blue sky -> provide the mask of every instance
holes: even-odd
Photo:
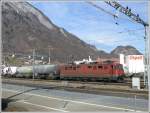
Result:
[[[97,49],[102,50],[106,50],[104,51],[109,52],[112,50],[117,46],[122,45],[132,45],[137,48],[140,52],[144,53],[144,38],[143,40],[144,32],[144,28],[143,26],[132,21],[126,16],[120,13],[119,13],[113,8],[102,1],[96,2],[94,2],[94,3],[108,11],[112,13],[120,15],[118,19],[115,19],[110,15],[102,11],[97,9],[91,5],[85,2],[73,2],[58,1],[60,2],[52,1],[45,1],[43,2],[30,2],[31,4],[40,10],[56,25],[65,29],[71,33],[77,36],[81,39],[90,44],[95,45]],[[127,6],[133,10],[131,11],[137,14],[138,13],[143,20],[146,21],[148,20],[147,2],[141,1],[134,2],[129,1],[131,2],[118,2],[121,4],[126,7]],[[115,23],[117,22],[118,24]]]

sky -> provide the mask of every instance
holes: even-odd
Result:
[[[60,2],[52,1],[47,1],[41,2],[37,1],[39,2],[28,2],[31,4],[35,7],[39,9],[41,11],[56,25],[60,27],[65,29],[71,33],[77,36],[82,40],[89,44],[94,45],[97,49],[107,51],[105,52],[110,52],[115,48],[120,45],[131,45],[137,48],[140,52],[144,53],[145,44],[144,41],[144,27],[140,24],[137,23],[133,21],[123,14],[118,12],[112,7],[107,4],[103,1],[98,1],[93,3],[110,12],[114,14],[117,14],[119,18],[115,18],[112,16],[94,7],[86,2],[73,2],[58,1]],[[143,20],[147,22],[148,21],[148,17],[147,2],[143,0],[139,1],[118,2],[123,6],[125,7],[127,6],[130,8],[133,13],[138,14]]]

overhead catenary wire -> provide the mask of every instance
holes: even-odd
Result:
[[[122,6],[122,5],[115,1],[107,0],[109,1],[104,1],[105,3],[111,6],[120,12],[124,14],[135,22],[140,24],[144,26],[145,28],[147,26],[148,28],[149,24],[148,23],[142,20],[139,16],[139,14],[136,14],[132,13],[130,8],[128,8],[128,5],[126,8]]]
[[[123,20],[128,20],[131,21],[132,23],[136,23],[136,22],[129,18],[123,17],[122,16],[119,16],[119,10],[116,11],[117,13],[114,14],[114,13],[112,13],[99,6],[100,6],[92,2],[87,1],[86,3],[87,3],[93,6],[101,11],[105,12],[106,13],[114,17],[115,20],[117,21],[115,23],[116,25],[120,25],[120,23],[118,23],[118,20],[116,20],[116,17],[118,19],[119,18]],[[126,30],[126,32],[129,34],[129,32],[131,33],[131,32],[138,31],[138,30]],[[144,30],[144,28],[140,28],[140,30]],[[117,32],[120,33],[120,34],[124,32]],[[132,35],[138,36],[137,35],[133,34]],[[140,37],[145,37],[140,35]],[[131,35],[131,34],[130,34]]]
[[[141,19],[139,16],[139,14],[135,14],[130,11],[132,10],[127,7],[126,8],[119,4],[118,2],[109,0],[104,2],[111,6],[115,8],[115,9],[120,11],[122,13],[129,17],[129,18],[137,23],[141,24],[141,26],[142,24],[145,30],[144,36],[145,44],[145,55],[144,62],[145,66],[144,77],[144,84],[146,87],[147,88],[149,87],[150,90],[150,85],[148,83],[150,82],[149,79],[150,81],[150,76],[147,75],[150,75],[150,69],[148,69],[149,67],[148,68],[149,64],[149,59],[150,61],[149,56],[149,46],[150,48],[149,44],[149,40],[150,40],[148,36],[148,32],[147,29],[149,29],[149,24]]]
[[[93,6],[99,10],[100,10],[108,14],[109,15],[113,16],[115,18],[113,19],[118,19],[118,18],[131,21],[131,22],[136,23],[134,21],[128,18],[123,17],[119,16],[119,11],[117,9],[117,13],[112,13],[106,10],[98,5],[97,5],[92,2],[87,1],[87,3]],[[119,25],[117,21],[115,24]]]
[[[91,5],[104,12],[114,17],[114,18],[118,18],[116,15],[108,11],[97,5],[92,2],[88,1],[86,2]]]
[[[142,28],[138,28],[140,29],[133,29],[124,31],[116,32],[119,33],[123,33],[130,32],[141,31],[145,29]]]
[[[127,40],[127,42],[134,42],[132,41],[136,42],[134,41],[140,41],[140,42],[144,40],[142,39],[130,39],[132,40]],[[112,43],[121,43],[126,41],[124,40],[119,40],[115,41],[110,42]],[[96,42],[99,43],[101,42],[95,41],[90,40],[92,44],[93,42],[95,45]]]
[[[116,2],[112,2],[111,4],[111,1],[105,2],[106,3],[110,5],[115,8],[116,8],[117,12],[116,10],[117,14],[114,14],[108,11],[96,4],[95,4],[92,2],[87,1],[87,3],[104,12],[114,17],[114,19],[119,18],[126,20],[129,20],[134,23],[138,23],[137,22],[147,26],[148,24],[141,19],[137,16],[137,18],[135,14],[131,13],[131,9],[129,9],[128,8],[128,12],[130,10],[131,16],[131,18],[125,18],[121,16],[120,18],[119,16],[119,12],[122,12],[122,10],[126,10],[125,11],[127,10],[118,3]],[[127,29],[126,31],[130,36],[132,32],[132,35],[138,36],[136,35],[138,34],[134,35],[136,34],[133,32],[140,30],[145,30],[142,28],[135,30],[129,30]],[[118,7],[117,9],[116,6],[112,6],[115,4],[116,5],[117,3]],[[117,22],[114,23],[117,25],[119,25],[119,23]],[[139,35],[141,37],[145,38],[145,36]],[[125,32],[118,32],[120,34]]]
[[[131,36],[131,35],[140,37],[144,38],[146,36],[140,34],[143,34],[144,30],[143,28],[139,29],[134,29],[136,30],[130,29],[123,28],[126,30],[124,31],[117,32],[119,35],[127,33],[128,34]],[[143,33],[138,33],[141,32]]]
[[[147,88],[149,86],[149,90],[150,89],[150,85],[147,84],[150,82],[149,79],[150,81],[150,76],[148,76],[150,73],[150,69],[148,70],[146,70],[150,67],[148,67],[149,63],[149,48],[150,48],[149,44],[149,40],[150,40],[148,36],[148,30],[149,24],[141,19],[139,16],[139,14],[136,14],[132,13],[130,8],[128,8],[128,5],[126,8],[122,6],[122,5],[115,1],[109,0],[103,2],[105,2],[105,3],[113,7],[114,8],[118,11],[122,13],[128,17],[130,21],[134,22],[135,23],[141,24],[144,28],[145,32],[143,38],[145,41],[145,55],[144,62],[145,66],[144,77],[144,84]],[[97,7],[95,8],[102,9],[100,8],[96,5],[94,4],[93,6]],[[117,21],[116,24],[117,25],[119,25]],[[119,17],[117,16],[116,16],[117,18]]]

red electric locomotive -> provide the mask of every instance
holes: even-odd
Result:
[[[60,72],[60,78],[63,79],[78,79],[78,80],[82,79],[101,80],[123,80],[124,76],[124,72],[123,67],[121,64],[117,63],[95,63],[93,64],[84,64],[74,65],[76,64],[68,65],[70,64],[62,66],[61,65]]]

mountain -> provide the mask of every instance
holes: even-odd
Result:
[[[76,36],[71,33],[70,33],[63,28],[59,27],[56,25],[47,17],[39,10],[27,2],[3,2],[2,5],[2,39],[3,53],[15,53],[21,55],[32,55],[32,52],[34,48],[35,50],[35,54],[41,56],[45,56],[48,60],[48,56],[50,53],[51,58],[51,62],[59,62],[63,63],[68,62],[74,60],[80,60],[84,58],[88,58],[88,56],[91,56],[92,60],[98,57],[103,58],[107,58],[116,57],[116,54],[118,54],[122,52],[128,54],[140,53],[136,51],[134,47],[127,46],[127,47],[120,46],[118,47],[110,53],[106,53],[105,51],[101,50],[97,50],[95,46],[88,44],[81,40]]]
[[[37,52],[35,53],[48,55],[49,51],[49,46],[50,48],[51,57],[52,61],[65,62],[70,58],[79,59],[88,58],[89,55],[93,57],[94,58],[98,55],[97,50],[96,48],[88,44],[81,40],[76,36],[70,33],[63,28],[61,28],[53,24],[52,21],[47,18],[41,11],[34,7],[30,4],[26,2],[3,2],[2,7],[2,34],[3,52],[8,53],[16,53],[31,54],[33,49],[35,48]]]
[[[115,55],[116,55],[116,56],[120,54],[131,55],[139,55],[143,54],[139,52],[135,47],[128,45],[126,46],[118,46],[113,50],[112,50],[110,54]]]

